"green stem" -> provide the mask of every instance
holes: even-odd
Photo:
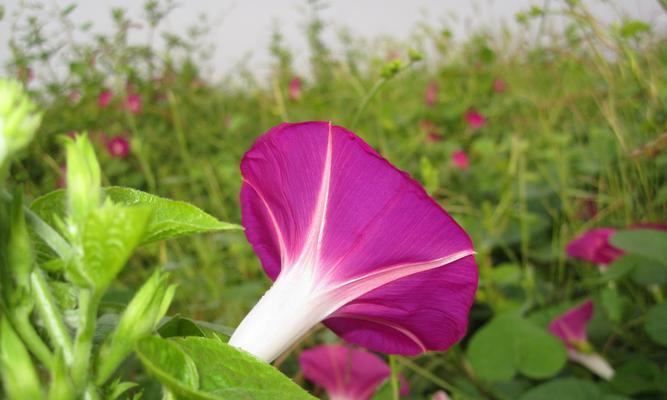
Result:
[[[451,393],[459,394],[465,397],[466,393],[452,384],[449,383],[443,379],[435,375],[428,370],[422,367],[410,360],[402,357],[397,359],[399,362],[417,373],[427,379]]]
[[[93,338],[96,322],[97,312],[101,297],[94,289],[81,289],[79,296],[79,329],[75,340],[73,352],[72,377],[75,385],[79,392],[85,388],[89,378],[90,370],[90,363],[92,350]]]
[[[72,252],[71,246],[64,240],[60,234],[33,212],[26,207],[24,210],[26,219],[30,224],[36,234],[52,249],[56,252],[61,259],[68,260]]]
[[[397,356],[389,355],[389,359],[391,372],[390,381],[391,385],[392,397],[393,400],[399,400],[400,396],[399,384],[398,379],[398,374],[397,370],[398,368],[396,360]]]
[[[50,370],[54,365],[54,357],[50,350],[36,331],[30,321],[27,313],[10,312],[8,315],[10,322],[30,351],[40,362]]]
[[[34,295],[33,297],[39,314],[43,321],[46,329],[49,334],[54,345],[62,351],[65,362],[71,366],[73,359],[73,352],[71,338],[62,318],[62,314],[54,299],[47,282],[43,274],[40,270],[34,270],[31,275],[31,282]]]
[[[364,98],[361,104],[357,110],[352,121],[350,125],[350,129],[354,130],[361,116],[368,106],[370,102],[373,98],[379,91],[390,79],[384,78],[380,78],[373,86]]]

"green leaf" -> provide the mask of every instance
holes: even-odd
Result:
[[[91,212],[83,225],[82,240],[83,256],[75,262],[73,267],[68,271],[73,280],[79,284],[83,284],[100,289],[106,288],[122,269],[143,235],[151,210],[143,207],[124,207],[107,203],[102,207]]]
[[[667,232],[650,229],[633,229],[635,230],[620,231],[616,233],[611,237],[610,241],[612,245],[624,250],[629,253],[639,255],[657,261],[663,265],[667,265]]]
[[[532,388],[519,397],[519,400],[553,400],[557,399],[578,400],[621,400],[626,398],[620,396],[607,394],[603,393],[599,387],[590,381],[574,378],[565,378],[551,381]]]
[[[7,396],[12,399],[42,399],[43,395],[40,390],[41,386],[30,356],[24,345],[7,320],[4,316],[0,321],[0,375],[2,379],[4,389]]]
[[[149,337],[140,340],[137,346],[137,353],[147,369],[180,398],[214,400],[226,399],[281,400],[315,399],[271,365],[260,360],[247,353],[214,339],[195,337],[164,339],[156,337]],[[195,371],[190,371],[194,365]],[[196,375],[197,381],[192,380]]]
[[[199,385],[199,378],[197,367],[192,359],[187,355],[174,343],[157,337],[147,337],[142,339],[137,343],[136,350],[138,356],[147,370],[171,390],[178,394],[182,394],[187,398],[199,398],[197,397],[187,397],[188,393],[195,393]]]
[[[512,313],[498,316],[477,332],[472,338],[467,350],[467,355],[476,373],[480,378],[490,381],[506,381],[512,379],[518,371],[528,377],[538,379],[546,378],[555,375],[566,362],[566,351],[564,345],[554,336],[517,314]]]
[[[175,316],[171,318],[158,328],[158,332],[162,338],[196,336],[222,340],[225,344],[229,339],[234,331],[230,328],[203,321],[199,321],[179,316]]]
[[[238,225],[220,221],[196,207],[184,202],[171,200],[133,189],[121,187],[108,187],[103,189],[103,195],[117,204],[128,206],[143,206],[151,208],[153,212],[149,220],[147,228],[141,240],[142,244],[184,236],[192,234],[223,230],[243,229]],[[40,197],[31,204],[30,208],[44,220],[53,225],[54,215],[63,218],[65,193],[63,190],[57,190]]]
[[[667,303],[662,303],[652,307],[646,314],[646,322],[644,327],[647,334],[654,342],[667,347]]]
[[[616,369],[610,385],[618,391],[630,395],[635,395],[640,393],[653,392],[657,391],[661,386],[663,376],[658,365],[647,359],[642,357],[638,357],[630,360]]]

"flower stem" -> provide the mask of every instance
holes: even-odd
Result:
[[[398,379],[398,371],[397,373],[398,366],[396,360],[396,356],[392,355],[389,355],[390,368],[391,372],[390,379],[392,398],[394,400],[399,400],[400,396],[399,384]]]
[[[54,364],[54,359],[50,350],[39,335],[35,330],[30,321],[27,313],[8,312],[10,323],[33,355],[45,366],[50,370]]]
[[[45,327],[56,347],[62,350],[64,359],[67,364],[71,365],[73,358],[73,352],[71,338],[69,333],[66,328],[61,316],[61,312],[56,304],[43,273],[39,270],[34,270],[31,275],[31,282],[36,306],[38,312],[44,323]]]
[[[90,362],[92,350],[92,341],[96,323],[97,312],[101,296],[93,289],[81,289],[79,297],[79,329],[75,340],[73,352],[72,378],[77,389],[83,390],[86,386],[89,377],[90,369]]]

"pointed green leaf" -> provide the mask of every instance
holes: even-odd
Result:
[[[151,209],[140,207],[125,207],[107,203],[102,207],[91,212],[83,225],[82,240],[83,256],[75,262],[73,268],[69,271],[73,279],[79,284],[83,283],[101,289],[107,287],[122,269],[135,248],[139,243],[144,234],[147,222],[151,213]]]
[[[260,360],[247,353],[214,339],[198,337],[163,339],[150,336],[139,341],[137,351],[144,365],[166,386],[180,398],[187,399],[224,400],[250,399],[255,400],[313,400],[314,398],[271,365]],[[191,381],[182,380],[191,378],[195,375],[188,371],[191,365],[196,365],[198,380],[196,385]],[[179,349],[184,356],[177,356],[178,352],[173,349]]]
[[[640,255],[658,262],[663,265],[667,265],[667,232],[650,229],[633,229],[635,230],[620,231],[614,234],[610,240],[611,244],[632,254]]]
[[[149,221],[148,226],[141,240],[141,244],[149,243],[193,234],[223,230],[243,229],[238,225],[220,221],[196,207],[184,202],[167,199],[137,190],[123,187],[108,187],[103,189],[103,195],[117,204],[129,206],[143,206],[151,208],[153,212]],[[30,208],[48,223],[52,224],[55,216],[63,217],[65,192],[60,189],[40,197],[31,204]]]

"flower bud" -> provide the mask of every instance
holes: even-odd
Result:
[[[73,217],[75,223],[81,223],[89,213],[100,205],[101,194],[100,183],[100,168],[94,152],[93,147],[87,137],[82,134],[73,139],[67,139],[66,145],[67,159],[67,203],[69,215]]]
[[[40,123],[41,115],[36,112],[36,106],[27,96],[20,84],[10,81],[0,80],[0,168],[4,164],[5,160],[15,153],[24,148],[31,141],[34,134]]]
[[[131,351],[136,341],[152,332],[166,313],[175,293],[176,286],[167,284],[169,275],[158,270],[145,283],[136,294],[122,315],[116,330],[105,342],[100,350],[98,378],[98,383],[104,383],[122,361]]]

